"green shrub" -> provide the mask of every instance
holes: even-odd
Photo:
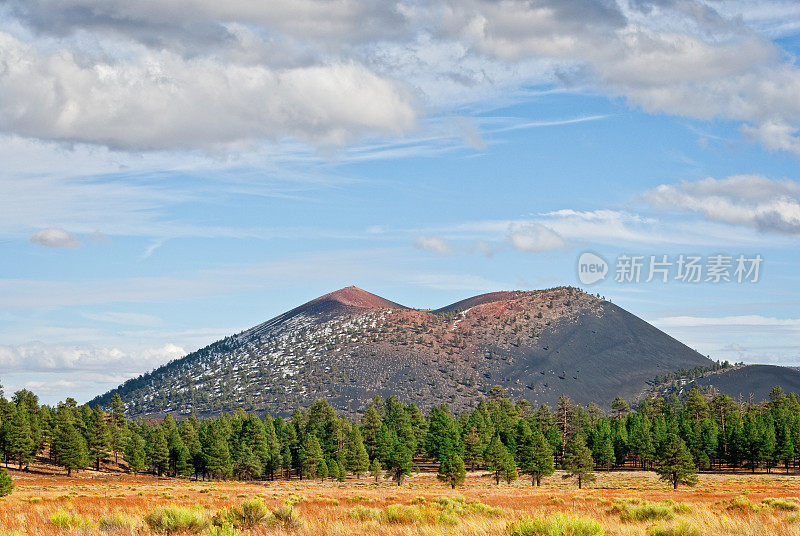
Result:
[[[272,514],[276,521],[282,524],[286,528],[290,529],[299,528],[302,523],[300,520],[298,515],[291,506],[284,505],[272,511]]]
[[[5,468],[0,468],[0,497],[5,496],[11,494],[15,486],[11,477]]]
[[[470,513],[487,516],[494,517],[500,516],[503,512],[502,508],[498,507],[494,507],[480,502],[474,501],[476,502],[470,502],[467,504],[467,508]]]
[[[154,532],[168,533],[181,532],[199,532],[209,527],[209,521],[206,513],[196,507],[165,506],[154,509],[145,516],[145,521],[149,528]]]
[[[737,510],[747,512],[759,512],[761,508],[759,505],[752,502],[743,496],[739,496],[732,499],[727,507],[728,510]]]
[[[243,536],[243,533],[237,528],[231,525],[225,525],[221,526],[211,526],[205,534],[208,536]]]
[[[569,517],[563,514],[558,513],[547,517],[538,515],[532,518],[526,516],[511,525],[511,536],[601,536],[603,532],[602,526],[597,522],[591,519],[580,517]]]
[[[767,506],[776,510],[790,511],[794,511],[800,508],[797,503],[790,499],[772,498],[766,498],[762,500],[762,504]]]
[[[609,510],[609,513],[614,513],[619,514],[621,521],[641,521],[664,520],[672,519],[675,514],[674,508],[669,504],[635,500],[623,499],[615,502]]]
[[[443,510],[439,515],[438,519],[438,523],[442,524],[455,526],[459,524],[459,518],[457,514],[449,510]]]
[[[72,517],[70,513],[62,509],[60,509],[50,515],[50,519],[51,523],[57,527],[62,528],[69,528]]]
[[[357,505],[348,511],[350,517],[359,521],[366,521],[371,520],[380,521],[383,516],[383,512],[379,509],[375,508],[366,507],[362,505]]]
[[[686,522],[682,522],[676,525],[657,525],[649,528],[647,532],[648,536],[700,536],[700,532],[698,528]]]
[[[262,501],[255,499],[243,502],[240,509],[241,517],[241,522],[242,528],[248,529],[264,523],[268,520],[269,513]]]
[[[616,499],[607,513],[618,513],[622,521],[639,521],[668,520],[673,518],[676,513],[687,513],[690,509],[686,503],[679,503],[672,500],[667,500],[661,503],[652,502],[634,498],[635,499]]]
[[[229,525],[232,526],[236,525],[240,523],[240,513],[233,507],[229,507],[218,511],[212,516],[211,520],[212,526],[221,527]]]
[[[98,524],[99,528],[104,531],[120,531],[124,530],[129,531],[133,530],[137,526],[137,521],[134,517],[125,515],[123,514],[116,513],[104,515],[99,519]]]
[[[304,501],[305,499],[306,498],[302,495],[296,494],[290,494],[284,501],[285,505],[290,506],[290,507],[294,505]]]
[[[60,528],[69,528],[73,527],[82,528],[90,528],[94,525],[91,520],[80,515],[68,512],[66,510],[60,509],[50,515],[50,519],[52,524]]]
[[[385,511],[385,518],[388,523],[413,523],[423,521],[425,517],[423,511],[417,506],[408,506],[395,504],[387,507]]]

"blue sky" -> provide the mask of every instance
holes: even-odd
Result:
[[[485,291],[575,285],[605,296],[712,358],[800,366],[800,293],[797,289],[800,229],[800,67],[800,8],[793,2],[510,2],[274,2],[252,10],[247,2],[194,2],[190,14],[180,0],[167,0],[154,12],[142,2],[69,0],[56,9],[44,1],[0,1],[0,65],[0,121],[0,380],[7,393],[26,386],[50,403],[70,395],[82,401],[169,360],[265,320],[318,295],[352,284],[409,306],[436,307]],[[615,260],[621,255],[763,256],[758,283],[614,282]],[[584,251],[596,252],[612,264],[606,280],[587,287],[578,280],[577,258]]]

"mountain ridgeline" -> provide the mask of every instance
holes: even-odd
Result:
[[[494,384],[506,388],[513,397],[553,406],[562,393],[579,403],[597,402],[607,407],[617,395],[634,401],[653,389],[653,379],[676,371],[714,366],[714,362],[616,305],[569,286],[530,292],[516,291],[482,294],[436,310],[411,309],[352,286],[320,297],[239,334],[230,336],[128,382],[89,403],[108,406],[113,392],[120,393],[131,416],[195,413],[209,415],[240,408],[250,411],[262,410],[281,415],[323,398],[339,411],[354,414],[376,395],[416,401],[424,410],[446,402],[456,411],[472,407]]]

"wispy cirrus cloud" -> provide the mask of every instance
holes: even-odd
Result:
[[[705,327],[740,326],[784,328],[794,330],[800,330],[800,319],[767,317],[760,315],[739,315],[737,316],[711,317],[677,316],[660,318],[655,321],[660,325],[667,327]]]

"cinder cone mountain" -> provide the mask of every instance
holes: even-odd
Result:
[[[197,413],[203,415],[238,409],[267,411],[283,415],[323,398],[341,412],[358,412],[375,395],[396,395],[425,409],[445,402],[458,411],[475,404],[490,387],[501,384],[512,396],[553,405],[563,393],[579,403],[596,402],[606,407],[618,395],[633,401],[651,389],[654,378],[685,369],[710,367],[713,362],[639,318],[609,302],[571,287],[534,291],[514,291],[483,294],[434,310],[412,309],[352,286],[319,297],[240,334],[228,337],[132,380],[90,402],[107,405],[113,392],[119,392],[132,416]]]

